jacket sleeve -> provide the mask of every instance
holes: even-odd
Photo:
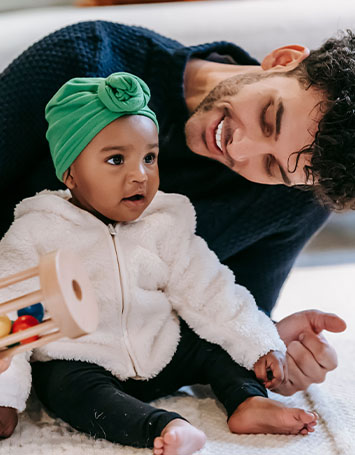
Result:
[[[0,375],[0,406],[16,408],[20,413],[25,409],[27,400],[31,389],[31,367],[29,361],[30,354],[26,352],[17,355],[13,357],[10,367]]]
[[[228,268],[220,263],[215,253],[210,250],[204,240],[194,234],[194,223],[190,220],[194,215],[193,208],[186,205],[183,215],[177,216],[174,225],[174,238],[169,236],[170,241],[167,247],[170,255],[170,265],[171,273],[166,291],[173,307],[177,312],[200,337],[223,347],[237,363],[251,370],[257,359],[272,350],[279,350],[286,353],[286,348],[279,335],[272,321],[261,311],[257,308],[254,298],[246,288],[235,283],[234,273]]]
[[[26,218],[14,222],[3,238],[0,243],[0,277],[2,278],[34,266],[38,264],[38,255],[32,241],[28,227],[26,225]],[[29,361],[30,356],[30,352],[26,352],[14,356],[10,366],[4,373],[0,374],[0,406],[12,407],[21,412],[25,409],[27,399],[29,395],[31,387],[31,369]],[[34,278],[0,289],[0,301],[1,303],[39,288],[38,278]],[[16,312],[8,315],[14,321],[17,317]]]

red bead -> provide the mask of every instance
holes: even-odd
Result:
[[[16,332],[24,330],[36,325],[39,324],[38,320],[34,317],[30,315],[23,315],[18,318],[13,324],[12,329],[12,333],[16,333]],[[26,344],[36,340],[39,338],[37,334],[34,336],[20,341],[21,344]]]

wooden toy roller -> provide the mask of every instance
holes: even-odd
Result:
[[[24,351],[33,349],[63,337],[76,338],[94,331],[98,323],[98,309],[91,284],[81,263],[75,255],[65,250],[60,250],[41,256],[38,266],[31,268],[10,276],[0,279],[0,289],[34,277],[39,275],[40,289],[0,304],[0,316],[10,312],[42,302],[46,308],[46,317],[43,321],[31,327],[0,338],[0,358],[9,357]],[[21,344],[12,347],[16,342]],[[32,337],[36,341],[31,341]]]

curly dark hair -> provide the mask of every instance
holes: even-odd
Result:
[[[338,211],[349,209],[355,209],[355,35],[350,29],[328,40],[318,50],[312,50],[309,56],[304,60],[293,70],[289,71],[286,75],[296,77],[305,88],[313,87],[325,94],[326,100],[320,104],[321,114],[325,113],[319,123],[319,127],[312,144],[298,152],[298,157],[305,153],[311,155],[310,164],[305,166],[306,175],[314,182],[311,186],[319,200],[332,209]]]

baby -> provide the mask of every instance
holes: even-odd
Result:
[[[192,205],[184,195],[159,193],[158,152],[158,124],[155,114],[148,106],[150,91],[142,80],[127,73],[115,73],[106,78],[76,78],[69,81],[55,94],[46,107],[47,135],[57,177],[66,184],[67,190],[45,191],[22,201],[16,208],[14,222],[0,244],[0,277],[37,264],[40,255],[64,247],[70,249],[81,257],[95,290],[100,310],[100,322],[96,332],[75,340],[64,339],[35,350],[32,356],[33,384],[39,398],[48,409],[77,429],[95,437],[137,447],[152,447],[154,455],[190,455],[203,447],[207,437],[178,413],[155,408],[149,402],[177,391],[180,387],[197,383],[210,384],[217,398],[225,406],[230,431],[234,433],[267,433],[306,434],[313,431],[317,421],[314,413],[287,407],[267,397],[266,387],[274,388],[287,378],[284,345],[270,319],[258,310],[253,298],[246,289],[236,284],[233,274],[195,233],[195,214]],[[26,355],[18,355],[0,378],[0,405],[10,413],[23,410],[30,390],[31,374]]]

